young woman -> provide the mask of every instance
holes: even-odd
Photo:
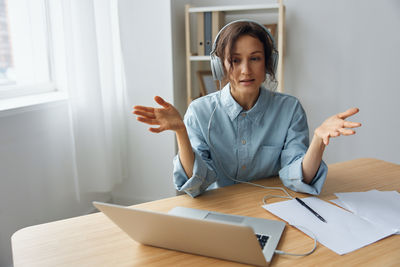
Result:
[[[278,175],[285,186],[293,190],[313,194],[320,194],[327,172],[327,166],[322,160],[324,149],[328,144],[331,137],[356,134],[351,128],[360,127],[360,123],[345,121],[346,118],[357,113],[359,109],[353,108],[328,118],[315,131],[310,145],[306,115],[300,103],[295,97],[267,90],[263,85],[267,75],[275,79],[273,64],[271,57],[275,49],[270,36],[262,26],[257,23],[249,21],[237,21],[224,28],[217,39],[213,52],[223,63],[225,78],[228,82],[222,90],[197,99],[190,104],[183,120],[175,108],[157,95],[154,100],[163,108],[135,106],[133,112],[140,122],[159,126],[148,130],[155,133],[172,129],[176,134],[179,152],[174,161],[174,181],[177,189],[194,197],[209,189],[233,184],[242,181],[246,181]]]

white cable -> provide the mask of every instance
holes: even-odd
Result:
[[[317,244],[317,239],[314,233],[310,231],[310,230],[303,226],[297,225],[291,225],[294,226],[297,228],[303,228],[303,230],[307,230],[307,232],[311,235],[314,240],[314,247],[309,251],[305,253],[294,253],[286,252],[278,250],[275,250],[275,253],[281,255],[299,256],[306,256],[311,254],[316,250]]]
[[[216,161],[225,175],[227,177],[231,180],[235,182],[247,184],[263,188],[263,189],[280,190],[284,192],[287,196],[280,196],[270,195],[263,198],[263,203],[266,204],[266,198],[277,197],[282,198],[293,199],[293,197],[282,187],[269,187],[258,184],[245,181],[241,181],[233,178],[227,173],[226,172],[221,163],[218,159],[218,157],[215,157]],[[215,107],[211,113],[208,125],[208,135],[207,137],[210,149],[211,150],[213,151],[216,156],[217,154],[212,145],[210,137],[210,132],[212,119],[214,115],[218,105],[218,101]],[[219,94],[220,100],[221,98],[221,91],[220,89]]]

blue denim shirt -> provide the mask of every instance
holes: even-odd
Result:
[[[189,180],[182,166],[178,154],[174,159],[174,182],[177,190],[185,192],[194,198],[206,190],[229,185],[236,183],[231,178],[242,181],[249,181],[278,175],[285,186],[295,191],[313,194],[319,194],[326,178],[328,168],[323,161],[311,183],[307,184],[302,181],[302,161],[309,145],[309,133],[306,115],[300,103],[295,97],[276,92],[272,92],[262,87],[256,104],[249,110],[244,110],[231,96],[229,83],[220,92],[216,92],[197,99],[190,104],[184,117],[184,121],[195,156],[193,174]]]

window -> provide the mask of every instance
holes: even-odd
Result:
[[[48,4],[48,0],[0,0],[0,98],[9,98],[13,97],[54,91],[55,87],[53,81],[53,60],[51,54],[51,39],[49,19]]]

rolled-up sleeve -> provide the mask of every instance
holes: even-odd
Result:
[[[321,191],[325,181],[328,169],[328,168],[324,161],[322,161],[316,174],[310,184],[307,184],[303,182],[302,166],[303,156],[280,170],[279,175],[284,185],[290,189],[299,192],[307,193],[315,195],[319,195]]]
[[[194,152],[195,158],[192,177],[189,180],[182,166],[178,155],[175,156],[174,161],[174,182],[177,190],[185,192],[192,197],[196,197],[207,189],[212,183],[216,181],[216,175],[213,175],[212,171],[210,172],[205,162],[198,153]]]
[[[303,178],[302,164],[304,157],[309,145],[309,134],[306,115],[299,102],[297,102],[293,116],[288,130],[284,147],[281,154],[281,169],[279,172],[279,176],[285,186],[294,191],[318,195],[321,191],[327,175],[328,168],[326,164],[322,161],[316,174],[310,184],[304,183]]]

